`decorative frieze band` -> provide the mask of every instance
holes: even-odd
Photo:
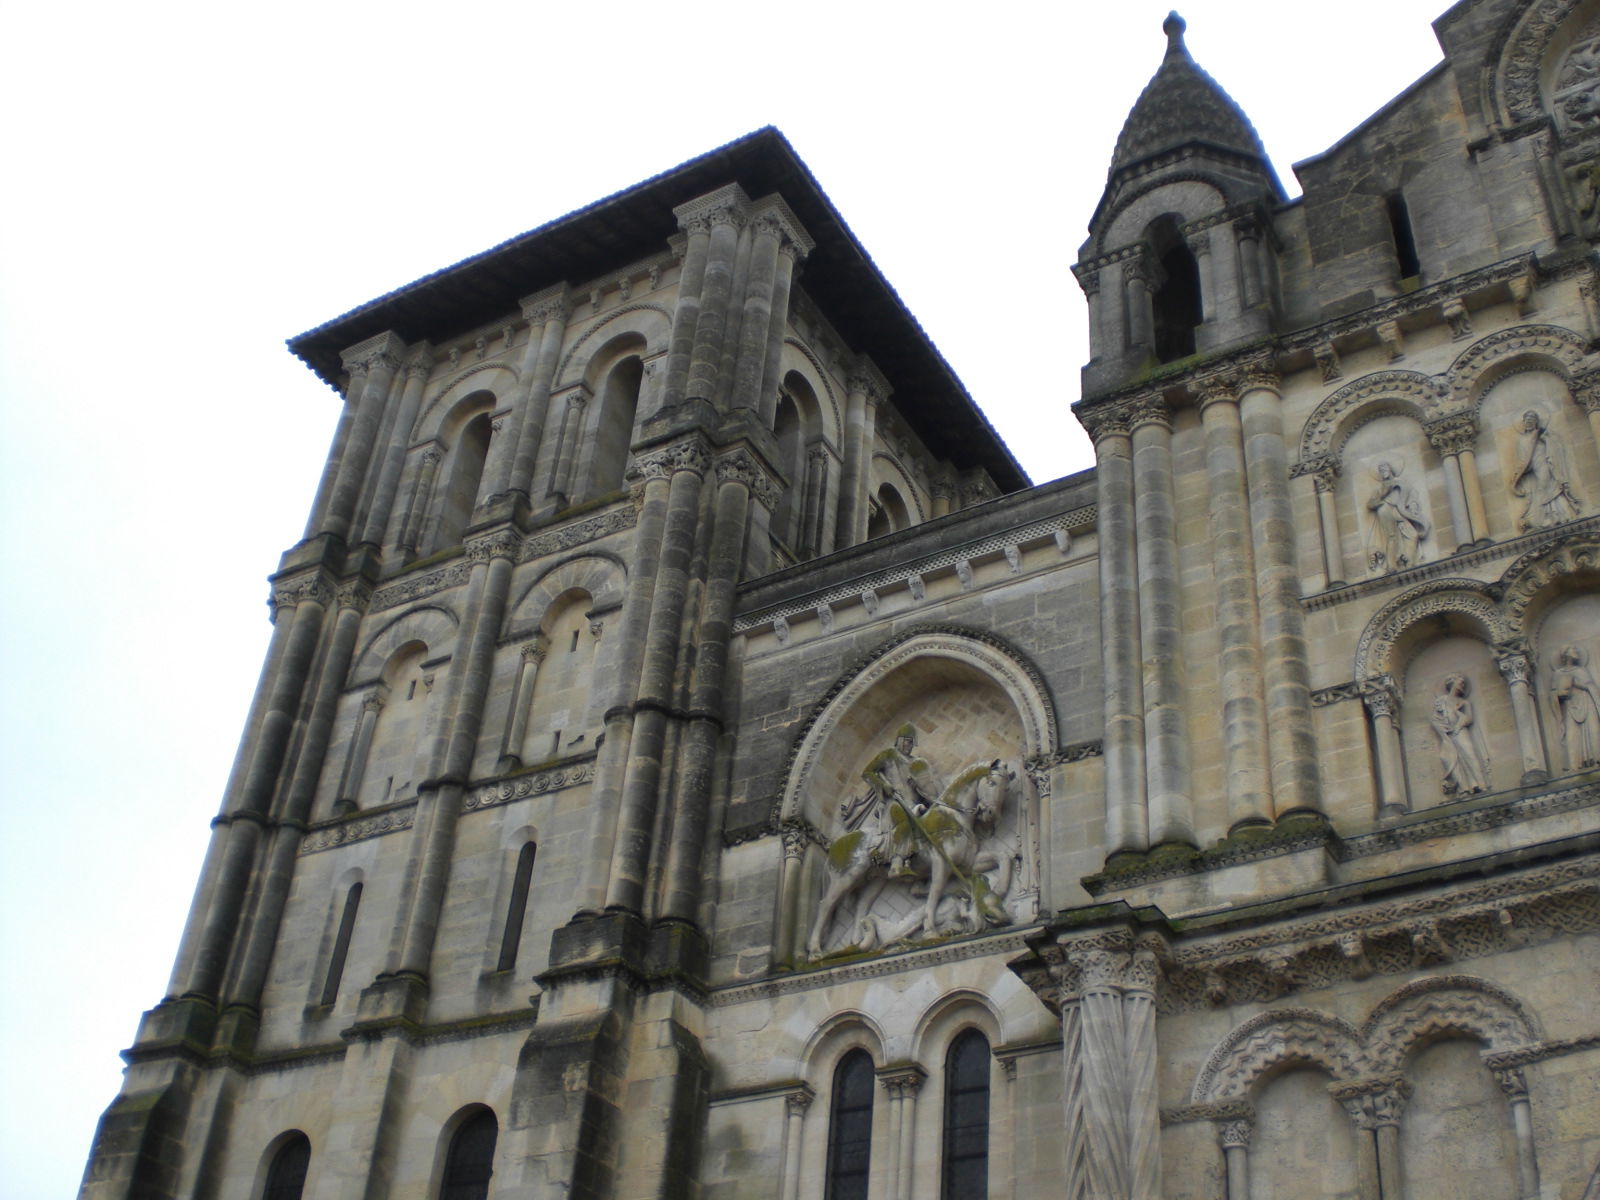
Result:
[[[299,849],[300,855],[306,855],[378,836],[411,828],[415,816],[416,802],[412,801],[383,810],[341,820],[329,824],[315,827],[302,839]]]
[[[549,768],[500,780],[494,783],[471,789],[463,799],[463,810],[469,812],[491,807],[592,782],[595,774],[595,757],[590,755],[583,758],[571,760]]]

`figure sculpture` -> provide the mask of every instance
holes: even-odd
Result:
[[[1527,410],[1523,416],[1523,426],[1518,445],[1518,464],[1512,487],[1514,494],[1528,500],[1520,521],[1520,528],[1530,530],[1554,525],[1576,518],[1579,510],[1567,467],[1564,447],[1550,435],[1546,419],[1536,410]]]
[[[1366,505],[1373,516],[1368,555],[1369,566],[1374,575],[1403,569],[1421,561],[1420,542],[1430,534],[1429,523],[1423,514],[1421,501],[1416,489],[1401,481],[1402,467],[1384,459],[1378,463],[1374,473],[1378,485]]]
[[[1565,753],[1566,770],[1574,771],[1600,764],[1600,688],[1588,666],[1584,651],[1569,643],[1557,653],[1552,665],[1551,684],[1551,699]]]
[[[941,789],[933,766],[914,754],[915,732],[907,725],[896,734],[895,744],[876,755],[861,774],[869,790],[839,805],[846,830],[827,846],[829,882],[806,942],[813,958],[823,954],[823,944],[840,904],[854,894],[857,904],[851,948],[866,951],[918,935],[930,937],[949,932],[978,932],[988,926],[1012,922],[1005,905],[1012,883],[1015,852],[994,837],[1015,774],[997,760],[971,765]],[[920,899],[913,912],[890,924],[873,913],[874,904],[892,882],[910,882]]]
[[[1464,675],[1452,674],[1442,679],[1429,720],[1438,738],[1442,770],[1442,787],[1447,797],[1485,792],[1489,789],[1488,755],[1469,695],[1470,683]]]

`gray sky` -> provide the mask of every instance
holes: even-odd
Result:
[[[1037,482],[1091,465],[1091,453],[1068,413],[1086,351],[1082,295],[1069,275],[1124,115],[1162,57],[1162,3],[993,5],[846,3],[567,6],[494,3],[111,4],[12,6],[1,83],[10,182],[0,194],[0,388],[9,433],[0,449],[0,640],[10,675],[0,693],[6,834],[0,841],[0,1022],[7,1087],[0,1089],[0,1194],[15,1200],[71,1195],[141,1011],[159,1001],[268,634],[265,576],[300,533],[339,401],[282,348],[282,340],[362,302],[770,122],[781,128]],[[1439,60],[1429,24],[1444,0],[1346,0],[1338,8],[1279,0],[1201,0],[1184,5],[1192,53],[1250,114],[1292,193],[1292,162],[1323,150]]]

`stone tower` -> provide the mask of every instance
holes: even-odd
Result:
[[[1160,66],[1128,116],[1074,273],[1089,301],[1092,354],[1074,410],[1095,441],[1096,469],[1033,487],[785,141],[766,129],[336,318],[289,343],[345,406],[305,533],[272,575],[274,635],[167,995],[147,1013],[96,1141],[83,1196],[422,1199],[525,1195],[885,1200],[939,1195],[1197,1200],[1600,1197],[1600,1027],[1586,998],[1600,988],[1600,228],[1600,19],[1572,0],[1464,0],[1435,22],[1444,61],[1330,150],[1295,167],[1304,194],[1288,198],[1248,118],[1191,57],[1174,14]]]

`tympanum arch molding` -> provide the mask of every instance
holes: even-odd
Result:
[[[1098,224],[1101,233],[1095,237],[1095,258],[1138,243],[1151,221],[1162,214],[1158,212],[1142,223],[1135,235],[1114,243],[1110,240],[1114,230],[1128,212],[1149,196],[1176,185],[1199,184],[1209,188],[1215,195],[1215,203],[1203,211],[1187,212],[1171,207],[1162,210],[1180,217],[1179,225],[1184,225],[1225,212],[1232,204],[1224,185],[1216,176],[1200,171],[1185,170],[1161,172],[1144,184],[1136,186],[1125,195],[1120,195]]]
[[[448,379],[421,405],[411,430],[411,438],[414,442],[435,420],[434,415],[441,404],[449,398],[472,376],[488,371],[502,371],[509,375],[511,384],[520,383],[520,371],[515,365],[502,361],[490,361],[471,365],[457,372]],[[506,385],[492,386],[490,381],[485,381],[461,394],[456,399],[464,399],[473,392],[482,391],[494,396],[493,411],[497,411],[511,400],[503,391]]]
[[[1356,679],[1366,680],[1388,675],[1398,676],[1391,658],[1398,639],[1417,622],[1428,617],[1450,614],[1462,616],[1478,624],[1491,648],[1511,640],[1515,632],[1488,584],[1482,581],[1464,578],[1453,578],[1425,582],[1413,587],[1385,604],[1368,623],[1357,643],[1355,662]]]
[[[813,392],[826,398],[832,417],[831,428],[820,431],[832,442],[842,442],[844,423],[839,408],[839,401],[828,372],[819,357],[801,341],[793,337],[785,337],[784,348],[791,348],[804,359],[811,369],[809,373],[796,367],[784,368],[780,360],[780,382],[792,370],[797,372],[811,384]],[[817,384],[822,386],[818,392]]]
[[[1218,1043],[1198,1073],[1190,1098],[1196,1104],[1245,1099],[1280,1068],[1306,1064],[1325,1070],[1336,1084],[1399,1075],[1412,1051],[1442,1037],[1463,1036],[1477,1040],[1487,1052],[1500,1052],[1536,1043],[1542,1036],[1538,1021],[1525,1004],[1511,992],[1487,980],[1466,974],[1425,978],[1402,986],[1379,1003],[1358,1029],[1341,1018],[1308,1008],[1271,1009],[1244,1021]]]
[[[869,690],[896,671],[918,659],[944,659],[961,663],[989,677],[1010,699],[1022,726],[1024,763],[1054,753],[1057,743],[1056,719],[1049,692],[1038,670],[1018,651],[1003,639],[983,631],[957,626],[922,626],[909,629],[885,642],[847,670],[818,703],[796,741],[790,757],[784,789],[773,817],[776,822],[799,819],[808,783],[822,751],[842,721]]]
[[[555,394],[583,383],[589,359],[586,355],[582,360],[582,371],[578,370],[580,351],[599,333],[606,331],[614,335],[637,332],[646,342],[646,358],[667,348],[666,337],[670,335],[671,315],[664,306],[648,302],[638,302],[623,306],[590,324],[574,341],[562,358],[554,377],[559,382],[552,386],[551,393]],[[655,321],[649,319],[653,314],[666,326],[652,331]],[[653,331],[661,335],[653,338]]]
[[[590,595],[592,602],[589,612],[605,612],[620,608],[626,580],[626,566],[619,556],[603,551],[587,550],[567,557],[550,565],[527,584],[510,608],[511,616],[507,623],[507,638],[513,640],[543,627],[552,605],[562,596],[574,590],[582,590]]]
[[[1543,76],[1548,67],[1549,53],[1561,29],[1577,10],[1596,7],[1592,0],[1530,0],[1509,17],[1497,38],[1490,59],[1495,68],[1489,83],[1489,110],[1506,126],[1515,126],[1545,117]]]
[[[1355,678],[1365,680],[1395,673],[1391,657],[1396,640],[1411,626],[1428,616],[1457,614],[1479,622],[1491,647],[1520,644],[1530,633],[1529,619],[1541,610],[1534,603],[1568,580],[1600,574],[1600,532],[1591,529],[1567,534],[1542,543],[1510,564],[1495,583],[1463,578],[1442,579],[1421,583],[1389,601],[1369,621],[1356,645]]]
[[[428,661],[434,661],[451,656],[460,621],[458,615],[442,605],[435,603],[414,607],[386,622],[368,638],[365,644],[354,657],[345,686],[352,687],[376,680],[389,660],[398,649],[411,642],[420,642],[428,647]]]
[[[1378,408],[1409,416],[1421,423],[1460,413],[1475,412],[1488,388],[1514,368],[1544,369],[1568,381],[1584,367],[1587,355],[1585,338],[1565,327],[1540,324],[1515,326],[1486,335],[1464,350],[1442,374],[1430,376],[1411,371],[1384,370],[1365,375],[1338,389],[1318,404],[1302,427],[1299,454],[1302,465],[1340,455],[1363,410]]]

